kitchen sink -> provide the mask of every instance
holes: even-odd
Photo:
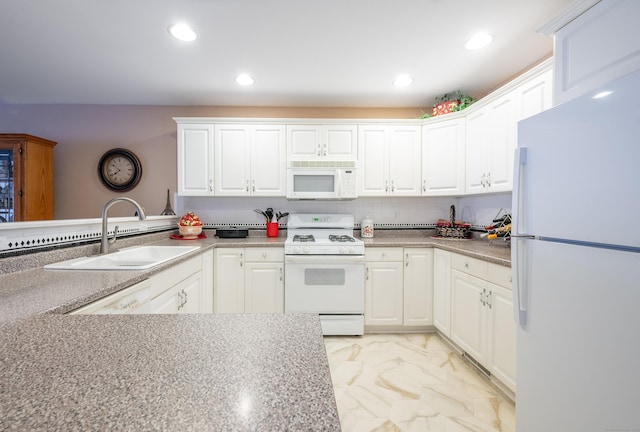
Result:
[[[76,270],[141,270],[148,269],[179,257],[193,251],[199,249],[199,246],[135,246],[119,250],[119,251],[108,254],[77,258],[56,263],[49,264],[44,266],[45,269]]]

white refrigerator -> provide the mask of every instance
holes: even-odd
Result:
[[[512,244],[512,268],[514,279],[514,306],[518,323],[517,352],[516,432],[587,432],[640,431],[640,72],[613,82],[590,94],[558,106],[519,123],[514,174]],[[598,99],[592,96],[605,91],[613,93]]]

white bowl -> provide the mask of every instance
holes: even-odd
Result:
[[[196,238],[201,234],[202,230],[202,226],[183,226],[179,225],[179,231],[183,238]]]

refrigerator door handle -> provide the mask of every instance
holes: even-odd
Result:
[[[526,325],[527,319],[526,298],[527,290],[521,264],[522,256],[524,249],[524,243],[533,236],[520,232],[524,205],[522,198],[524,166],[527,160],[527,147],[522,147],[515,150],[514,173],[514,182],[512,200],[512,242],[511,261],[513,280],[513,297],[515,317],[515,322],[521,326]]]

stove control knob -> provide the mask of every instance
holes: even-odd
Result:
[[[338,251],[339,254],[348,254],[348,248],[346,247],[340,247]]]
[[[296,246],[297,247],[293,247],[293,253],[296,254],[300,254],[301,252],[301,248]]]
[[[304,247],[302,252],[305,254],[309,254],[310,252],[310,247],[306,246],[308,247]]]

